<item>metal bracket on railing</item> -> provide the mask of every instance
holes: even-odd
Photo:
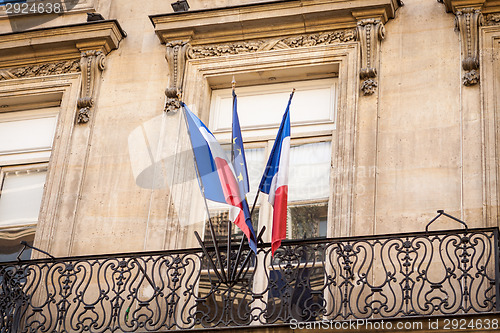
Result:
[[[434,218],[426,225],[425,230],[427,232],[430,225],[441,216],[444,215],[464,225],[465,227],[465,231],[468,232],[468,228],[467,224],[459,219],[444,212],[444,210],[439,210],[437,211],[438,215]]]
[[[20,244],[24,246],[23,247],[19,253],[16,258],[18,262],[22,261],[20,257],[27,247],[42,253],[48,256],[52,259],[56,259],[56,258],[47,252],[33,246],[28,244],[26,241],[21,241]]]
[[[201,239],[201,238],[196,230],[194,233],[197,240],[208,261],[208,263],[216,275],[219,281],[228,284],[233,284],[240,280],[242,274],[249,263],[253,253],[251,249],[247,254],[240,267],[240,262],[242,258],[243,252],[243,246],[245,239],[245,235],[241,236],[243,237],[237,252],[235,262],[231,265],[231,259],[230,246],[227,255],[228,261],[227,268],[220,264],[220,269],[217,267],[216,262],[214,262],[207,249],[204,242]],[[257,243],[263,244],[262,236],[267,227],[263,226],[257,238]],[[213,238],[215,246],[215,251],[219,246],[217,239]]]

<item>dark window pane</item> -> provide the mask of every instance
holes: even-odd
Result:
[[[322,237],[327,237],[327,225],[328,203],[324,202],[325,203],[298,205],[288,206],[288,229],[287,233],[291,239],[302,239]]]
[[[0,238],[0,262],[5,262],[17,260],[17,256],[23,247],[20,243],[21,241],[25,241],[32,246],[34,238],[34,233],[26,236],[22,236],[12,239]],[[20,258],[23,260],[28,260],[31,256],[31,248],[26,248]]]
[[[212,222],[217,240],[218,240],[219,244],[225,244],[227,240],[229,217],[229,211],[220,211],[218,212],[211,212],[211,216]],[[242,239],[243,233],[239,227],[232,223],[231,230],[232,240]],[[260,208],[256,207],[252,215],[252,224],[257,237],[258,236],[258,232],[257,228],[258,224],[259,209]],[[210,242],[212,241],[209,223],[208,219],[205,224],[205,228],[204,239],[205,242]]]

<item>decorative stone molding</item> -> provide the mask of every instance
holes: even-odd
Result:
[[[313,34],[309,34],[283,38],[278,38],[238,42],[234,43],[216,44],[191,47],[188,51],[188,58],[195,59],[245,53],[301,47],[307,47],[319,45],[325,45],[353,41],[355,38],[355,29],[345,29],[331,32],[325,32]]]
[[[365,95],[370,95],[374,93],[378,84],[375,79],[377,75],[376,62],[379,50],[379,43],[385,36],[385,28],[381,20],[377,19],[363,19],[357,22],[356,39],[360,42],[361,50],[361,60],[360,79],[364,81],[361,86],[361,89]]]
[[[473,8],[480,9],[483,14],[484,15],[500,13],[500,2],[497,0],[438,0],[438,2],[443,3],[445,7],[446,12],[455,13],[465,8]]]
[[[363,18],[376,17],[384,23],[395,16],[396,10],[403,4],[399,0],[354,0],[341,4],[335,1],[291,0],[293,1],[272,1],[236,6],[154,15],[149,16],[161,43],[165,44],[173,40],[189,40],[192,46],[230,43],[266,39],[280,39],[284,36],[295,36],[303,34],[318,34],[325,30],[330,31],[355,28],[358,19],[352,16],[355,11],[358,16],[367,13],[377,13]]]
[[[105,68],[105,55],[118,48],[120,41],[127,36],[116,20],[104,20],[70,25],[35,29],[21,32],[14,32],[6,34],[0,34],[0,80],[76,72],[81,71],[82,75],[80,96],[77,101],[78,112],[77,117],[77,123],[85,123],[89,121],[89,112],[94,102],[96,87],[100,77],[100,72]]]
[[[493,13],[495,14],[490,14],[486,15],[485,24],[485,25],[489,26],[496,25],[500,25],[500,13]]]
[[[104,20],[70,25],[36,29],[19,32],[15,32],[4,34],[0,34],[0,68],[13,68],[22,67],[36,63],[50,63],[70,60],[79,59],[82,51],[89,50],[99,50],[106,54],[118,48],[120,42],[126,35],[116,20]]]
[[[471,8],[464,8],[456,12],[455,26],[461,35],[463,59],[462,62],[462,66],[465,71],[463,79],[463,85],[470,86],[477,84],[479,80],[479,27],[483,25],[483,17],[479,9]]]
[[[78,112],[77,117],[77,123],[87,123],[89,120],[89,114],[94,102],[96,87],[100,77],[100,73],[105,69],[105,56],[102,51],[91,50],[82,52],[80,61],[82,72],[82,84],[80,94],[80,96],[77,101]]]
[[[182,92],[185,68],[188,50],[190,46],[188,42],[178,40],[166,44],[166,53],[165,57],[167,61],[169,69],[169,86],[165,91],[167,99],[164,111],[168,114],[175,113],[180,107],[180,102],[179,97]]]
[[[192,48],[188,52],[188,56],[193,62],[201,58],[220,57],[233,54],[241,55],[262,51],[285,49],[291,50],[298,48],[318,45],[325,46],[336,43],[340,44],[355,41],[355,30],[358,23],[358,40],[363,40],[364,48],[363,53],[365,61],[369,58],[370,67],[363,67],[368,75],[363,86],[366,95],[374,91],[377,84],[374,79],[376,71],[372,73],[367,69],[376,68],[370,64],[375,61],[372,54],[378,51],[378,42],[383,36],[385,22],[395,17],[395,12],[403,3],[399,0],[354,0],[341,4],[335,1],[289,0],[291,1],[273,1],[225,7],[162,14],[149,16],[157,36],[162,44],[178,40],[188,41]],[[172,105],[168,103],[166,109],[176,108],[174,101],[170,100]],[[373,33],[376,37],[372,40],[369,34]],[[175,90],[171,90],[168,94],[173,95]]]
[[[500,173],[500,163],[498,163],[498,157],[500,153],[500,138],[498,135],[498,130],[500,115],[500,89],[498,73],[500,65],[500,25],[491,25],[480,28],[481,38],[481,47],[482,51],[479,55],[481,59],[481,91],[480,95],[481,99],[482,118],[482,142],[481,153],[484,167],[482,169],[482,177],[484,184],[484,191],[483,202],[485,222],[484,226],[488,226],[495,227],[500,226],[500,180],[498,176]]]
[[[0,81],[3,80],[32,77],[54,75],[64,74],[71,73],[80,72],[80,61],[78,58],[73,60],[61,61],[49,63],[40,64],[36,64],[14,68],[4,69],[0,69]]]

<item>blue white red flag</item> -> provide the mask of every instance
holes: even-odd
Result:
[[[269,195],[268,200],[273,207],[272,245],[272,255],[280,246],[282,240],[286,238],[287,212],[288,182],[290,142],[290,116],[289,111],[291,102],[293,95],[293,91],[289,99],[287,107],[280,126],[265,170],[258,190]]]
[[[238,184],[233,167],[226,154],[216,139],[210,131],[197,116],[192,113],[184,103],[182,103],[187,121],[189,133],[199,177],[200,185],[202,188],[202,192],[206,199],[228,204],[239,209],[233,221],[243,232],[249,239],[251,236],[251,232],[246,224],[244,210]]]
[[[246,195],[249,191],[249,184],[246,160],[244,151],[243,142],[237,109],[237,97],[233,89],[233,111],[232,134],[232,161],[242,200],[242,206],[245,218],[245,223],[249,231],[249,236],[247,235],[250,248],[257,254],[257,244],[255,232],[252,223]]]

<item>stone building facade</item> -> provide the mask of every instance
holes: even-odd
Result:
[[[345,237],[423,231],[438,209],[467,222],[469,228],[498,227],[500,191],[498,120],[500,112],[500,2],[492,0],[364,0],[342,1],[320,0],[189,0],[189,11],[174,13],[170,1],[76,0],[52,2],[61,6],[61,13],[19,13],[14,6],[0,5],[0,183],[5,194],[17,186],[13,178],[24,175],[30,191],[23,193],[19,205],[26,214],[17,214],[6,195],[0,196],[0,248],[9,259],[20,249],[19,240],[25,240],[56,257],[180,249],[199,247],[193,232],[205,233],[205,207],[196,179],[180,98],[212,129],[223,146],[231,143],[225,110],[233,77],[239,94],[242,124],[250,152],[255,150],[256,166],[269,151],[286,104],[287,91],[296,90],[292,113],[292,146],[314,145],[327,159],[326,166],[297,186],[297,207],[317,207],[318,221],[312,236]],[[272,208],[263,194],[259,199],[258,228],[271,226]],[[442,219],[432,227],[434,231],[461,228],[453,219]],[[268,116],[258,97],[269,93],[275,114]],[[299,196],[314,180],[322,184],[308,197]],[[297,159],[309,159],[313,151],[297,152]],[[310,172],[307,160],[297,174]],[[44,254],[34,251],[31,258],[45,258]],[[263,232],[264,243],[270,241],[270,232]]]

